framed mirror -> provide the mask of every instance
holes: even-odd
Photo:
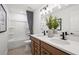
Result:
[[[7,30],[7,13],[5,9],[1,3],[0,6],[0,33],[8,31]]]
[[[58,19],[59,25],[60,26],[56,29],[59,31],[63,30],[62,29],[62,19],[60,18]]]

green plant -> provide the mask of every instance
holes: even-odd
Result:
[[[46,24],[50,30],[51,29],[53,28],[54,29],[58,29],[56,28],[60,25],[59,24],[56,17],[50,16],[49,17],[46,21],[47,23]]]

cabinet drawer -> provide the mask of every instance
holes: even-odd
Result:
[[[40,44],[40,41],[37,39],[33,37],[30,38],[35,42],[35,43]]]
[[[45,48],[45,49],[51,53],[53,55],[68,55],[68,54],[54,47],[49,45],[49,44],[42,42],[41,43],[41,47]]]

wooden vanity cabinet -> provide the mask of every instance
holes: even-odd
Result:
[[[40,41],[40,40],[33,37],[31,37],[32,43],[32,54],[35,55],[69,55],[69,54],[60,50],[55,47],[52,46],[42,41]]]
[[[40,41],[37,39],[33,37],[31,37],[32,43],[31,42],[32,50],[32,54],[35,55],[40,55]]]
[[[68,55],[68,53],[66,53],[50,45],[46,43],[41,41],[41,50],[43,47],[43,50],[46,50],[47,54],[50,55]],[[42,51],[41,53],[43,53]]]

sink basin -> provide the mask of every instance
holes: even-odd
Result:
[[[67,36],[67,39],[73,41],[79,42],[79,37],[77,36],[69,35],[71,36]]]
[[[52,42],[54,42],[58,44],[62,44],[67,45],[71,43],[66,40],[63,40],[60,38],[55,37],[51,39],[48,39]]]

